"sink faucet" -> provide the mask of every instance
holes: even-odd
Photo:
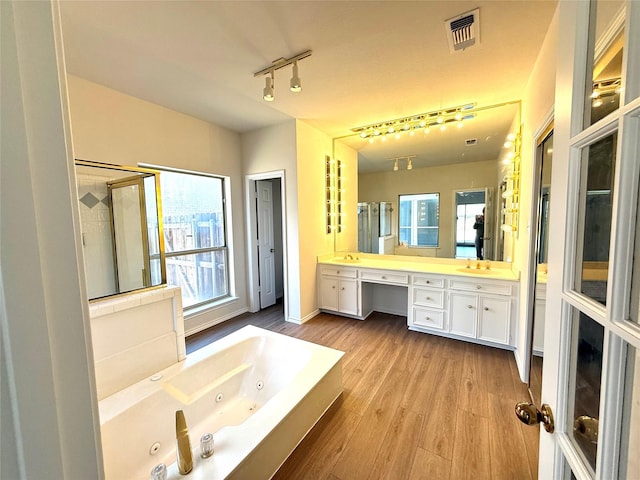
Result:
[[[347,254],[346,257],[346,259],[351,260],[353,260],[353,256],[351,254]]]
[[[176,455],[178,470],[181,475],[185,475],[192,471],[193,465],[193,461],[189,436],[186,422],[183,410],[177,410],[175,415],[176,419],[176,436],[177,442]]]

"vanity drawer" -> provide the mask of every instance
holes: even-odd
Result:
[[[413,288],[413,295],[412,302],[414,305],[418,305],[439,308],[444,308],[445,298],[445,294],[444,290],[440,290],[419,288]]]
[[[357,278],[357,269],[351,268],[347,268],[336,266],[322,265],[319,272],[323,275],[336,276],[350,278]]]
[[[400,273],[383,271],[371,270],[367,270],[363,269],[360,273],[360,277],[362,281],[369,281],[379,283],[392,284],[407,285],[409,282],[409,275]]]
[[[455,290],[492,294],[511,296],[513,293],[513,286],[511,283],[481,280],[475,281],[452,279],[449,284],[450,289]]]
[[[445,311],[432,310],[423,308],[413,308],[413,324],[416,325],[435,329],[444,330],[445,328]]]
[[[425,286],[433,288],[444,288],[445,281],[443,277],[432,276],[424,275],[414,275],[412,279],[412,284],[418,286]]]

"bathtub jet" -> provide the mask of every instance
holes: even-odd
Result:
[[[191,354],[184,360],[99,402],[105,475],[107,480],[137,479],[146,480],[153,467],[161,463],[168,465],[168,479],[269,479],[342,392],[342,352],[252,326],[247,326]],[[197,450],[192,452],[193,470],[187,475],[181,475],[176,464],[176,426],[175,411],[182,410],[189,422],[191,439],[212,432],[216,453],[204,459]]]

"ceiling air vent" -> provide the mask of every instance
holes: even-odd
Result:
[[[472,138],[474,139],[467,139],[465,140],[465,144],[466,146],[470,146],[477,145],[478,141],[477,138]]]
[[[445,27],[450,50],[452,54],[457,51],[463,50],[480,42],[479,17],[479,8],[449,19],[445,21]]]

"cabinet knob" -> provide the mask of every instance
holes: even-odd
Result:
[[[474,307],[472,305],[468,305],[467,307],[468,309],[472,309]]]
[[[340,273],[339,269],[337,272],[338,276]]]
[[[336,288],[334,284],[332,287],[332,289],[335,289]]]
[[[484,307],[485,312],[486,311],[489,311],[489,308],[488,307]]]
[[[426,300],[431,300],[431,297],[428,297],[427,295]]]
[[[386,276],[382,276],[381,278],[386,280],[387,277]]]
[[[430,281],[428,280],[425,281],[426,284],[430,284]]]
[[[429,316],[425,316],[425,320],[431,320]]]
[[[481,286],[480,285],[476,285],[476,289],[479,290],[481,289]]]
[[[343,291],[346,289],[343,287],[340,289]]]

